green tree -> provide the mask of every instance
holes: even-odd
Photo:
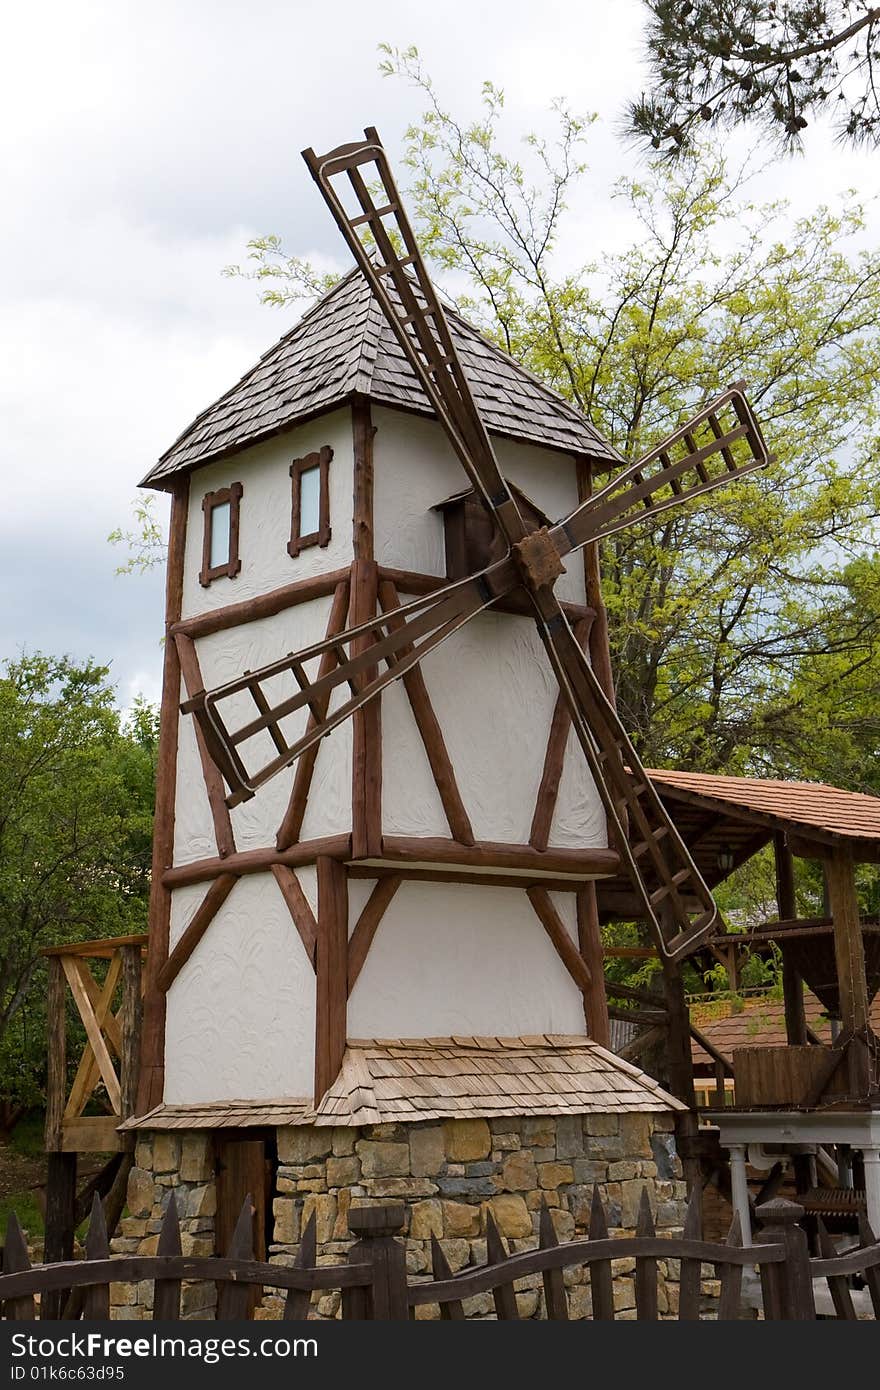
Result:
[[[148,705],[138,703],[125,723],[116,709],[106,667],[36,654],[6,662],[0,680],[0,1088],[10,1120],[15,1109],[40,1098],[45,1065],[45,970],[40,948],[76,940],[131,933],[145,930],[149,881],[157,715]]]
[[[704,123],[727,129],[750,123],[785,149],[799,148],[807,126],[823,113],[831,116],[843,141],[876,145],[880,136],[880,104],[876,83],[880,46],[880,8],[855,0],[725,0],[725,4],[713,0],[645,0],[649,14],[646,37],[654,88],[628,106],[627,127],[648,147],[674,157],[692,145]]]
[[[406,135],[407,195],[422,246],[464,312],[521,362],[576,403],[625,454],[636,457],[734,378],[745,377],[776,458],[764,475],[613,539],[602,552],[620,711],[647,761],[733,771],[813,775],[815,708],[833,709],[841,685],[857,679],[877,695],[880,605],[853,602],[851,565],[870,554],[880,496],[875,469],[880,351],[880,254],[862,248],[864,215],[855,198],[793,221],[783,203],[757,204],[748,198],[747,171],[731,171],[718,150],[702,146],[674,165],[658,159],[639,179],[621,178],[615,190],[634,230],[630,240],[602,250],[600,226],[590,261],[575,262],[566,209],[587,178],[583,154],[590,124],[558,105],[555,139],[528,136],[515,154],[500,139],[504,94],[487,82],[482,117],[465,125],[445,109],[414,51],[385,50],[384,70],[417,86],[427,107]],[[319,288],[308,267],[272,237],[250,243],[251,270],[267,303],[289,303]]]

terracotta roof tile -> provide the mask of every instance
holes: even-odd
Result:
[[[718,1005],[695,1006],[691,1008],[691,1019],[700,1032],[730,1061],[735,1047],[782,1046],[787,1043],[783,1002],[768,995],[744,1000],[734,1013],[732,1004],[726,1001]],[[807,1025],[827,1044],[832,1040],[830,1026],[821,1003],[810,991],[805,991],[804,1002]],[[713,1061],[696,1041],[692,1041],[692,1055],[695,1066],[714,1066]],[[873,1000],[869,1014],[869,1022],[874,1031],[880,1034],[880,994]]]
[[[880,839],[880,797],[845,790],[819,783],[765,779],[650,769],[648,774],[661,793],[664,786],[694,793],[712,800],[809,828],[820,829],[851,839]]]
[[[360,271],[354,270],[330,291],[230,389],[195,419],[149,472],[143,484],[159,484],[177,472],[245,448],[300,421],[333,409],[357,394],[378,403],[432,416],[430,405]],[[575,407],[485,339],[451,308],[448,313],[451,331],[476,400],[489,431],[518,440],[568,452],[588,454],[610,466],[624,461]]]

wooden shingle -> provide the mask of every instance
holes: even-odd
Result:
[[[575,1113],[655,1112],[682,1109],[681,1103],[663,1091],[651,1077],[585,1038],[544,1036],[524,1038],[439,1038],[423,1040],[350,1040],[338,1078],[316,1110],[304,1117],[304,1123],[350,1125],[409,1119],[425,1120],[473,1116],[540,1115]],[[369,1088],[363,1085],[364,1072],[371,1078]],[[366,1110],[380,1118],[365,1121]]]
[[[225,456],[357,398],[431,417],[433,410],[361,273],[355,269],[338,283],[231,388],[193,421],[148,473],[142,484],[162,486],[178,472]],[[576,408],[484,338],[452,309],[447,311],[453,337],[479,409],[490,432],[524,442],[591,457],[602,467],[618,466],[623,460]]]

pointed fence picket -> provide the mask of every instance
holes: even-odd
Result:
[[[154,1290],[154,1320],[180,1318],[182,1280],[212,1281],[218,1286],[217,1320],[237,1320],[251,1317],[254,1299],[265,1286],[285,1291],[284,1321],[305,1320],[314,1292],[341,1290],[343,1319],[403,1320],[414,1316],[418,1306],[437,1305],[443,1320],[463,1320],[466,1300],[491,1291],[498,1320],[519,1320],[517,1281],[540,1273],[547,1320],[570,1319],[564,1270],[581,1267],[588,1272],[593,1320],[615,1320],[613,1261],[634,1260],[635,1318],[655,1321],[659,1316],[658,1261],[679,1263],[679,1320],[692,1321],[701,1317],[703,1267],[710,1264],[720,1271],[721,1289],[714,1316],[723,1321],[740,1316],[743,1270],[758,1267],[761,1279],[765,1319],[815,1319],[814,1280],[827,1281],[837,1319],[856,1318],[851,1287],[855,1275],[868,1290],[875,1320],[880,1316],[880,1243],[863,1221],[859,1247],[839,1255],[821,1223],[818,1228],[819,1256],[811,1259],[801,1223],[803,1208],[777,1198],[758,1207],[756,1244],[744,1248],[738,1219],[733,1224],[725,1244],[700,1241],[699,1192],[691,1198],[681,1236],[658,1236],[647,1192],[642,1194],[635,1235],[610,1239],[604,1206],[594,1188],[588,1237],[560,1244],[549,1207],[539,1210],[538,1249],[508,1251],[489,1208],[486,1217],[487,1264],[453,1273],[440,1242],[432,1237],[432,1277],[409,1282],[401,1234],[405,1213],[401,1203],[351,1209],[349,1226],[356,1238],[345,1265],[318,1265],[315,1213],[304,1228],[299,1254],[292,1269],[254,1260],[254,1210],[250,1195],[244,1201],[226,1257],[184,1256],[175,1193],[170,1193],[155,1256],[110,1256],[102,1199],[95,1194],[82,1260],[31,1266],[24,1237],[14,1212],[9,1216],[0,1282],[0,1316],[10,1320],[35,1320],[38,1295],[48,1312],[57,1305],[45,1295],[70,1289],[64,1316],[98,1320],[109,1317],[110,1283],[152,1281]]]

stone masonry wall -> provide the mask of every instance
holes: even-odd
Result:
[[[540,1206],[546,1200],[560,1242],[586,1235],[594,1186],[599,1186],[612,1236],[633,1233],[643,1188],[647,1189],[658,1231],[681,1230],[686,1190],[675,1148],[671,1114],[611,1114],[517,1119],[473,1119],[405,1125],[387,1124],[361,1129],[298,1127],[278,1130],[279,1165],[270,1261],[290,1265],[297,1255],[301,1233],[313,1210],[316,1214],[319,1262],[343,1262],[351,1239],[348,1233],[348,1208],[395,1199],[405,1202],[407,1266],[411,1279],[431,1276],[431,1235],[436,1236],[453,1271],[486,1261],[486,1213],[490,1211],[513,1252],[536,1248]],[[622,1260],[613,1264],[615,1305],[621,1317],[634,1316],[633,1260]],[[566,1271],[571,1317],[590,1316],[589,1280],[581,1268]],[[516,1282],[521,1317],[543,1316],[543,1292],[540,1274]],[[661,1260],[659,1290],[660,1315],[677,1310],[677,1286]],[[495,1316],[491,1293],[466,1300],[465,1313],[473,1317]],[[313,1315],[336,1317],[341,1296],[333,1291],[314,1300]],[[269,1294],[257,1316],[279,1316],[281,1299]],[[439,1316],[436,1306],[416,1309],[419,1317]]]
[[[183,1255],[214,1255],[214,1218],[217,1207],[211,1134],[204,1132],[179,1133],[159,1132],[139,1137],[127,1189],[127,1209],[111,1247],[114,1254],[155,1255],[159,1234],[170,1195],[174,1190],[181,1230],[181,1246]],[[153,1293],[151,1281],[138,1284],[111,1284],[111,1318],[142,1319],[151,1317]],[[193,1319],[212,1317],[217,1298],[213,1283],[189,1282],[181,1287],[181,1317]]]
[[[355,1128],[298,1126],[279,1129],[270,1262],[290,1266],[297,1257],[303,1227],[315,1211],[319,1264],[344,1263],[350,1243],[349,1208],[398,1200],[404,1202],[407,1270],[412,1280],[431,1277],[431,1236],[436,1236],[453,1271],[486,1262],[486,1214],[490,1210],[511,1252],[536,1248],[540,1207],[546,1200],[560,1242],[586,1236],[594,1187],[598,1185],[612,1237],[633,1233],[643,1188],[647,1189],[658,1232],[680,1232],[684,1217],[685,1189],[674,1141],[671,1113],[458,1120]],[[154,1254],[170,1191],[176,1191],[184,1254],[214,1254],[215,1187],[211,1135],[204,1132],[141,1135],[128,1188],[128,1212],[113,1243],[114,1253]],[[151,1314],[152,1285],[112,1285],[112,1316],[143,1319]],[[633,1260],[613,1261],[615,1306],[621,1319],[635,1316]],[[182,1289],[183,1317],[212,1317],[216,1294],[212,1284],[189,1284]],[[535,1275],[515,1283],[521,1317],[543,1317],[542,1276]],[[572,1318],[590,1316],[589,1279],[583,1269],[565,1271]],[[660,1316],[676,1313],[678,1292],[673,1263],[658,1262]],[[311,1315],[331,1319],[339,1314],[339,1292],[314,1297]],[[494,1317],[491,1293],[465,1300],[468,1317]],[[284,1301],[278,1291],[268,1290],[256,1317],[280,1317]],[[418,1317],[438,1317],[436,1306],[418,1308]]]

